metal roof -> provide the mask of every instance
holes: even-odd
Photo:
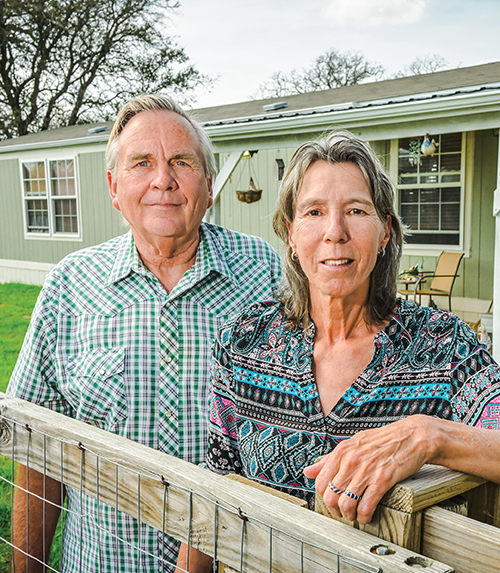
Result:
[[[419,102],[436,100],[469,94],[493,92],[500,89],[500,62],[486,64],[427,74],[380,81],[278,98],[251,101],[214,107],[193,110],[193,115],[210,131],[218,126],[232,126],[238,130],[238,125],[273,120],[278,121],[295,117],[319,115],[331,112],[375,108],[403,103]],[[79,125],[44,131],[0,142],[0,153],[42,148],[89,144],[102,144],[107,142],[113,121],[93,124]],[[105,131],[99,131],[94,128],[107,127]]]

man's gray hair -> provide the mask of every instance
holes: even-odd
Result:
[[[378,258],[374,269],[371,274],[367,315],[367,319],[371,324],[381,325],[392,316],[396,304],[399,264],[404,240],[405,228],[397,212],[395,205],[395,191],[391,180],[370,146],[360,138],[347,131],[336,131],[315,141],[308,142],[299,147],[294,154],[284,176],[279,192],[278,205],[273,218],[273,227],[275,232],[285,245],[283,263],[287,285],[278,298],[284,303],[286,316],[295,324],[302,324],[307,328],[310,309],[309,282],[299,262],[291,259],[292,249],[289,243],[288,225],[292,228],[295,215],[296,204],[304,176],[308,168],[318,161],[325,161],[333,164],[344,163],[352,163],[361,170],[370,189],[375,208],[381,221],[385,223],[389,215],[392,219],[391,224],[390,238],[385,250],[385,256]]]
[[[185,119],[192,127],[196,133],[199,141],[201,155],[203,159],[205,176],[210,179],[215,179],[216,173],[216,165],[212,145],[208,136],[200,124],[190,115],[176,102],[172,99],[166,96],[145,94],[138,96],[127,102],[119,112],[111,132],[106,151],[106,167],[116,179],[116,173],[119,139],[121,133],[129,121],[137,114],[146,111],[172,111]]]

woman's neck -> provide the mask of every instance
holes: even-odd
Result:
[[[328,339],[332,344],[344,341],[348,339],[363,338],[369,333],[374,335],[379,329],[374,326],[371,326],[368,318],[367,305],[367,300],[351,300],[344,298],[338,298],[322,297],[318,301],[318,297],[311,297],[311,308],[310,313],[316,329],[316,340],[321,339]]]

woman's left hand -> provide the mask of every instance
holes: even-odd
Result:
[[[380,428],[363,431],[339,443],[334,450],[319,462],[304,469],[304,473],[308,478],[316,479],[316,490],[323,496],[323,500],[335,516],[358,521],[364,524],[369,523],[378,504],[386,492],[397,483],[412,475],[433,458],[437,449],[435,434],[431,430],[435,419],[424,415],[414,415]]]

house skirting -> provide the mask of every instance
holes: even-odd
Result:
[[[42,285],[48,272],[55,266],[54,264],[29,261],[21,261],[5,259],[0,259],[0,283],[16,283]]]

